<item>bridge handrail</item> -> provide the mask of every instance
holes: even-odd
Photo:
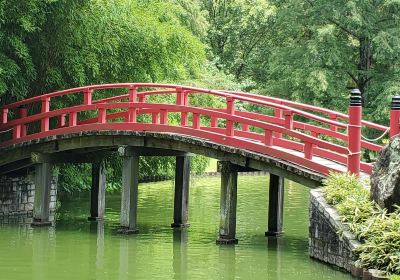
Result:
[[[275,97],[267,96],[259,94],[254,94],[245,92],[237,91],[232,91],[222,90],[226,92],[233,94],[248,96],[256,97],[262,100],[273,102],[284,105],[298,108],[312,111],[326,114],[334,119],[338,119],[339,118],[348,121],[349,117],[348,115],[340,112],[316,106],[298,102],[295,102]],[[362,120],[362,124],[367,127],[382,131],[386,131],[389,127],[368,121]]]
[[[179,105],[163,104],[163,110],[170,112],[179,112],[196,113],[200,115],[212,116],[224,119],[238,123],[242,123],[260,128],[294,137],[302,141],[316,145],[336,152],[345,154],[348,152],[347,148],[307,135],[297,131],[288,129],[279,125],[271,124],[256,120],[244,117],[233,115],[226,113],[207,109],[196,107]],[[88,105],[81,105],[55,110],[49,112],[32,115],[22,119],[13,120],[6,124],[4,128],[9,128],[18,125],[29,123],[43,119],[44,117],[48,118],[55,117],[61,114],[80,112],[85,111],[103,109],[117,109],[140,108],[149,108],[158,109],[161,104],[155,103],[146,103],[122,102],[120,103],[104,103]]]
[[[24,105],[35,102],[39,102],[45,99],[74,93],[97,90],[112,89],[120,89],[133,87],[136,88],[140,87],[161,88],[172,88],[190,91],[195,94],[195,92],[212,94],[218,96],[228,98],[234,98],[234,99],[255,104],[267,106],[282,110],[290,111],[292,113],[327,124],[343,128],[347,128],[347,125],[340,122],[334,121],[302,111],[298,109],[258,99],[257,94],[251,97],[244,97],[220,91],[211,90],[207,90],[199,88],[169,84],[136,83],[119,83],[117,84],[93,85],[64,90],[37,96],[3,106],[1,110],[17,108]]]
[[[168,125],[168,112],[180,113],[181,121],[181,128],[188,127],[188,113],[192,114],[192,129],[204,131],[204,135],[225,136],[234,141],[241,141],[257,150],[260,142],[279,155],[278,150],[274,150],[273,145],[304,152],[304,158],[310,161],[315,153],[325,158],[345,164],[349,162],[355,165],[355,159],[360,157],[361,148],[379,151],[383,146],[359,139],[357,143],[350,139],[357,139],[362,124],[371,128],[387,131],[387,127],[360,120],[359,124],[350,121],[348,115],[330,110],[310,105],[283,100],[278,98],[234,91],[212,90],[172,84],[137,83],[117,83],[115,84],[92,85],[64,90],[37,96],[6,105],[1,108],[0,122],[0,133],[12,129],[12,139],[1,143],[0,147],[30,139],[34,139],[38,135],[42,137],[59,133],[63,131],[76,131],[77,125],[84,130],[99,124],[109,128],[107,121],[122,117],[127,130],[132,123],[137,127],[145,129],[149,126],[154,128],[156,124],[167,125],[171,132],[178,129]],[[188,100],[190,94],[208,94],[225,99],[226,108],[209,108],[190,106]],[[55,97],[67,95],[76,93],[83,93],[83,103],[58,109],[50,109],[50,101]],[[274,116],[239,110],[235,109],[235,101],[239,101],[267,107],[275,110]],[[127,89],[128,93],[96,100],[92,100],[94,90]],[[176,95],[175,103],[171,104],[146,102],[146,96],[169,94]],[[136,115],[152,113],[152,120],[150,124],[144,123],[140,125],[136,123]],[[28,116],[26,105],[30,104],[41,101],[41,111]],[[97,117],[78,120],[78,112],[97,111]],[[27,124],[40,121],[40,130],[27,135]],[[295,120],[294,115],[300,116],[315,121],[320,124],[307,123]],[[8,120],[8,114],[11,109],[19,109],[19,117]],[[210,120],[210,126],[200,126],[200,116],[208,116]],[[359,162],[361,170],[369,173],[372,168],[371,164]],[[59,117],[58,127],[50,129],[50,118]],[[249,126],[259,128],[264,134],[249,132]],[[222,131],[217,123],[217,119],[224,119],[226,124]],[[126,110],[118,113],[106,113],[111,109]],[[282,135],[296,139],[300,142],[283,139]],[[327,135],[330,140],[319,139],[319,135]],[[332,138],[339,139],[340,145],[332,142]],[[248,139],[241,139],[235,135],[245,135]],[[329,118],[319,115],[313,113],[320,113],[327,114]],[[241,130],[236,129],[234,124],[240,124]],[[353,112],[360,112],[358,108],[353,106]],[[307,161],[306,166],[317,166]],[[69,125],[65,124],[67,114]],[[349,121],[349,124],[337,119]],[[320,166],[319,171],[326,170]],[[164,130],[165,128],[157,126],[157,128]]]

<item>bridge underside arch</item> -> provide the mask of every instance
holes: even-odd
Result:
[[[244,171],[256,170],[265,171],[288,179],[312,188],[320,186],[322,180],[325,176],[291,163],[276,158],[246,150],[231,147],[211,142],[208,140],[184,135],[149,132],[125,131],[91,131],[85,132],[61,135],[16,144],[0,150],[1,155],[0,162],[0,174],[10,174],[25,170],[38,163],[48,162],[53,163],[66,163],[93,162],[96,158],[101,157],[112,151],[116,151],[120,148],[128,146],[140,156],[161,155],[176,155],[184,153],[193,153],[217,159],[223,161],[228,161],[240,167]]]

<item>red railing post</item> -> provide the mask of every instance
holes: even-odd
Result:
[[[87,87],[84,91],[84,105],[91,105],[92,103],[92,95],[93,91],[88,88]]]
[[[152,115],[152,124],[158,124],[159,116],[158,118],[159,114],[158,112],[153,112]]]
[[[2,124],[6,124],[8,121],[8,111],[10,110],[6,109],[2,109],[0,123]]]
[[[27,108],[25,108],[21,107],[19,110],[19,118],[22,119],[27,117],[28,113],[28,112]],[[22,137],[26,136],[27,132],[26,126],[27,125],[23,124],[21,126],[21,137]]]
[[[45,97],[42,99],[41,106],[41,113],[46,113],[50,111],[50,99],[49,97]],[[41,132],[44,132],[49,131],[49,119],[48,117],[44,117],[41,121]]]
[[[247,132],[249,132],[249,125],[244,123],[241,124],[242,131]]]
[[[329,119],[335,121],[336,121],[337,117],[337,115],[335,114],[329,114]],[[330,125],[330,130],[337,132],[337,126],[333,125]]]
[[[276,117],[281,119],[283,117],[283,113],[281,109],[275,108],[274,111],[275,118]],[[276,138],[280,138],[282,137],[282,133],[276,132],[274,132],[275,139]]]
[[[144,94],[140,94],[138,98],[138,102],[141,103],[145,103],[146,101],[146,96]]]
[[[69,115],[69,126],[72,127],[76,126],[77,124],[77,112],[71,112]]]
[[[200,114],[198,113],[193,113],[193,124],[192,124],[194,129],[200,129]]]
[[[135,123],[136,123],[137,115],[137,109],[131,106],[132,103],[136,103],[137,101],[137,92],[135,86],[132,86],[132,84],[129,88],[129,101],[128,116],[128,122]]]
[[[102,124],[106,123],[106,108],[98,108],[98,123],[102,123]]]
[[[13,140],[19,139],[21,136],[21,125],[19,124],[13,127]]]
[[[314,145],[311,143],[306,142],[304,145],[304,154],[305,158],[311,160],[313,156],[313,153]]]
[[[270,130],[265,129],[264,132],[264,144],[267,146],[272,146],[273,142],[273,138],[272,133]]]
[[[161,109],[160,116],[160,124],[164,125],[168,125],[168,111],[165,109]]]
[[[66,114],[62,114],[58,116],[58,127],[61,128],[66,126],[65,119],[66,118]]]
[[[390,138],[392,138],[399,134],[400,134],[400,95],[397,95],[392,97],[391,109],[390,114]]]
[[[226,113],[230,115],[234,115],[235,111],[234,104],[235,99],[231,97],[227,97],[226,100],[227,104]],[[229,136],[234,136],[234,122],[230,120],[227,119],[226,122],[226,135]]]
[[[348,149],[349,151],[347,164],[348,172],[359,175],[360,171],[361,147],[361,132],[362,110],[362,100],[361,93],[359,89],[355,89],[351,91],[349,111],[348,137]]]
[[[218,118],[214,116],[211,116],[210,122],[210,126],[213,127],[217,127],[218,123]]]
[[[285,110],[284,113],[285,124],[285,128],[289,129],[290,130],[294,129],[293,128],[293,115],[292,111],[288,110]]]
[[[176,103],[177,105],[186,106],[188,105],[188,92],[184,90],[180,87],[179,87],[175,89],[177,93],[176,98]],[[181,112],[181,126],[187,126],[188,124],[188,113],[186,112]]]

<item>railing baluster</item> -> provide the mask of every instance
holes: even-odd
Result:
[[[275,116],[276,117],[281,119],[283,117],[283,113],[281,109],[275,108],[274,112]],[[282,133],[276,132],[274,132],[275,139],[276,138],[280,138],[282,137]]]
[[[23,108],[23,107],[19,109],[19,118],[22,119],[27,117],[28,113],[28,112],[27,108]],[[21,137],[23,137],[27,135],[27,129],[25,124],[22,124],[21,127]]]
[[[163,125],[168,125],[168,111],[164,109],[161,109],[160,118],[160,123]]]
[[[106,123],[106,108],[98,108],[98,123],[102,123],[102,124]]]
[[[152,115],[152,124],[158,124],[158,117],[159,113],[157,112],[153,112]]]
[[[293,116],[292,111],[288,110],[285,110],[284,113],[285,124],[285,128],[289,129],[290,130],[294,129],[293,128]]]
[[[21,136],[21,124],[17,124],[19,125],[15,125],[13,128],[13,140],[19,139]]]
[[[193,124],[192,124],[194,129],[200,129],[200,114],[196,113],[193,113]]]
[[[265,138],[264,139],[264,144],[267,146],[272,146],[273,142],[272,131],[270,130],[265,129],[264,134]]]
[[[188,91],[182,90],[180,87],[180,91],[179,93],[177,88],[177,105],[189,106],[188,105]],[[181,112],[181,126],[187,126],[188,124],[188,112]]]
[[[88,88],[87,87],[84,91],[84,105],[91,105],[92,103],[92,95],[93,91]]]
[[[41,113],[46,113],[50,111],[50,97],[45,97],[42,99],[41,106]],[[41,132],[45,132],[49,131],[49,119],[48,117],[44,117],[41,121]]]
[[[227,97],[226,100],[227,104],[227,108],[226,110],[227,114],[232,115],[234,115],[235,111],[234,104],[235,99],[231,97]],[[230,120],[227,119],[226,122],[226,135],[229,136],[234,136],[234,122]]]
[[[62,114],[58,116],[58,127],[61,128],[66,126],[65,119],[66,118],[66,114]]]
[[[132,103],[136,103],[137,99],[137,92],[135,87],[134,86],[130,86],[129,89],[129,101],[128,116],[128,122],[132,123],[136,123],[137,119],[137,109],[131,106]]]
[[[313,153],[314,145],[311,143],[306,142],[304,145],[304,154],[305,158],[311,160],[313,156]]]
[[[214,116],[211,116],[210,122],[210,126],[213,127],[217,127],[218,123],[218,118]]]
[[[329,119],[335,121],[336,121],[337,117],[337,115],[335,114],[329,114]],[[330,125],[330,130],[337,132],[338,128],[338,127],[334,125]]]
[[[140,94],[138,98],[138,102],[143,103],[147,102],[146,101],[146,96],[144,94]]]
[[[77,112],[71,112],[69,115],[69,126],[72,127],[76,126],[77,124]]]
[[[242,131],[247,132],[249,131],[249,125],[244,123],[241,124],[242,130]]]
[[[8,121],[8,111],[10,110],[6,109],[2,109],[1,120],[0,118],[1,124],[6,124]]]

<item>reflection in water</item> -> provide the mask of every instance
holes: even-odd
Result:
[[[281,262],[282,262],[281,258],[283,258],[282,253],[284,249],[283,241],[282,237],[278,237],[270,236],[265,238],[267,238],[267,248],[269,252],[273,252],[275,256],[276,261],[274,261],[275,269],[275,273],[272,272],[269,278],[272,279],[280,280],[282,279],[281,275],[283,274]],[[273,255],[269,255],[272,257],[273,259]]]
[[[121,280],[140,279],[228,279],[308,280],[318,275],[319,279],[345,280],[351,277],[313,260],[308,257],[308,189],[296,184],[289,184],[285,194],[284,225],[285,235],[279,238],[264,238],[266,222],[268,191],[268,177],[239,176],[237,230],[239,246],[217,246],[214,241],[218,233],[220,177],[197,179],[191,186],[189,218],[191,225],[190,229],[174,230],[169,227],[173,211],[173,185],[169,182],[140,184],[139,209],[139,225],[141,232],[137,235],[122,236],[115,233],[119,223],[120,195],[107,195],[106,222],[88,222],[87,218],[90,207],[89,195],[84,194],[62,203],[55,227],[33,229],[29,226],[13,225],[0,225],[0,279],[23,280],[27,279],[42,280],[88,280],[117,279]]]
[[[95,241],[95,246],[93,246],[93,247],[95,251],[90,255],[95,256],[95,261],[94,266],[96,269],[96,279],[100,279],[99,280],[103,279],[104,263],[104,230],[104,221],[91,221],[90,224],[90,231],[91,233],[96,235],[96,240],[93,240],[93,244]]]
[[[56,257],[55,249],[56,247],[55,236],[55,228],[51,226],[52,227],[39,227],[35,228],[30,232],[32,240],[32,279],[38,280],[50,278],[46,267],[50,260]]]
[[[188,233],[186,228],[180,229],[175,228],[173,231],[173,264],[174,280],[182,280],[187,279],[187,251]]]
[[[235,245],[230,245],[226,246],[218,246],[219,256],[219,279],[223,279],[230,280],[235,279],[236,275],[236,252]]]

